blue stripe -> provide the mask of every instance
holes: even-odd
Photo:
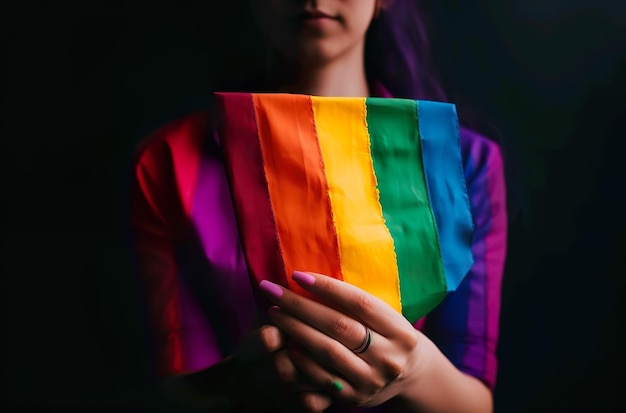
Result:
[[[437,226],[444,270],[446,276],[448,291],[455,291],[474,262],[469,246],[472,242],[473,225],[462,164],[458,120],[455,106],[451,104],[427,101],[418,101],[419,130],[422,144],[422,156],[429,196],[434,213]]]

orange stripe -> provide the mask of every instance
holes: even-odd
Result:
[[[317,272],[338,279],[342,279],[337,237],[333,223],[328,187],[314,122],[312,105],[309,97],[284,94],[265,95],[255,94],[253,98],[270,197],[276,221],[278,238],[283,254],[289,288],[304,294],[302,289],[291,280],[291,273],[295,270]]]

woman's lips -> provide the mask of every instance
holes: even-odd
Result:
[[[338,20],[336,17],[330,15],[320,11],[304,11],[291,18],[300,25],[302,25],[313,28],[322,29],[328,25],[332,24]]]
[[[315,19],[321,18],[319,19],[326,18],[333,19],[333,16],[332,16],[320,11],[304,11],[304,12],[300,14],[306,19],[310,18]]]

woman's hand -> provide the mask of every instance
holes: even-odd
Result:
[[[260,411],[264,405],[267,411],[275,412],[301,410],[308,412],[322,412],[330,406],[332,401],[329,395],[315,390],[315,386],[310,381],[306,382],[296,369],[288,354],[286,337],[277,327],[266,325],[254,331],[244,340],[243,344],[231,359],[234,366],[233,381],[234,397],[242,398],[249,411]]]
[[[422,356],[422,347],[430,348],[431,341],[418,331],[400,314],[381,300],[354,286],[323,275],[295,272],[292,278],[306,290],[318,297],[323,304],[304,297],[265,280],[259,286],[277,306],[270,308],[269,313],[273,322],[299,345],[289,353],[297,368],[308,376],[322,388],[341,398],[361,406],[375,406],[408,392],[415,387],[426,362]],[[354,352],[366,346],[370,339],[369,346],[359,354]]]
[[[251,332],[244,340],[236,353],[217,364],[204,370],[175,377],[169,380],[166,387],[167,394],[175,400],[194,407],[210,408],[214,411],[230,411],[234,406],[238,406],[240,410],[253,412],[289,412],[294,411],[321,412],[328,408],[332,401],[327,393],[317,391],[311,382],[306,382],[297,371],[288,354],[286,337],[274,326],[266,325]]]

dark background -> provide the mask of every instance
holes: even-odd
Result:
[[[228,73],[243,56],[221,54],[232,45],[246,44],[245,32],[220,28],[213,1],[160,1],[142,7],[121,1],[3,2],[0,8],[0,126],[0,185],[2,191],[1,338],[2,411],[65,407],[91,411],[166,411],[145,372],[148,364],[124,229],[124,207],[132,150],[142,135],[157,125],[193,107],[203,106],[216,74]],[[510,253],[503,293],[499,383],[495,393],[498,412],[571,411],[610,412],[626,408],[625,310],[626,284],[626,197],[622,116],[626,89],[626,2],[605,0],[447,0],[432,3],[435,62],[452,99],[490,120],[504,139],[510,184],[512,211]]]

